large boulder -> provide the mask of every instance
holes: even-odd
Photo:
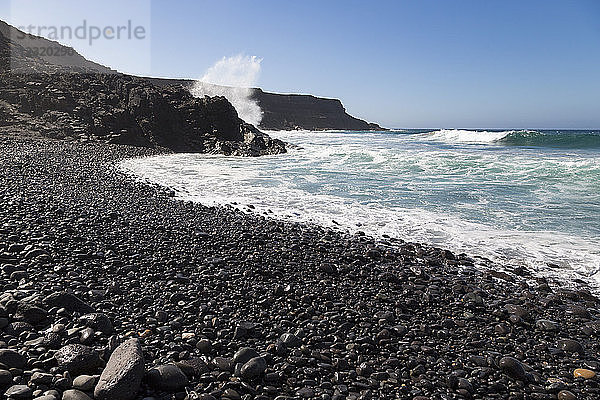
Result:
[[[129,400],[134,398],[139,390],[144,374],[144,363],[143,352],[139,340],[135,339],[130,339],[122,344],[114,350],[94,390],[94,398],[100,400]]]

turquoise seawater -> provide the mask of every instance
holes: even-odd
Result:
[[[568,281],[579,278],[600,287],[600,131],[479,131],[457,130],[403,130],[388,132],[268,132],[274,136],[298,146],[285,155],[251,158],[243,158],[189,154],[170,155],[125,161],[121,167],[140,178],[171,187],[183,198],[211,205],[220,204],[254,205],[256,212],[266,212],[271,216],[303,222],[311,222],[351,231],[361,230],[376,236],[385,234],[409,241],[423,242],[513,265],[526,265],[542,274]]]

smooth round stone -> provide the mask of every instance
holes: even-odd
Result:
[[[582,354],[584,353],[584,349],[583,347],[578,341],[569,339],[563,339],[558,341],[558,347],[564,351],[571,353],[575,353]]]
[[[182,339],[185,340],[192,339],[196,337],[195,333],[191,332],[186,332],[182,333]]]
[[[502,323],[495,325],[495,332],[499,334],[504,335],[510,333],[511,329],[506,324]]]
[[[110,335],[113,329],[112,321],[104,314],[100,313],[90,313],[83,316],[78,320],[86,326],[96,331],[99,331],[106,335]]]
[[[96,379],[94,376],[88,375],[80,375],[73,380],[73,388],[76,389],[83,391],[89,391],[93,389],[95,385]]]
[[[557,398],[559,399],[557,400],[576,400],[576,395],[571,392],[567,390],[561,390],[558,394]]]
[[[5,393],[5,397],[17,400],[22,399],[31,399],[33,394],[33,390],[29,387],[25,385],[12,385]]]
[[[314,397],[315,394],[314,389],[313,389],[309,387],[305,387],[296,391],[297,396],[304,398],[309,398]]]
[[[240,400],[241,398],[240,394],[236,391],[233,389],[229,388],[224,391],[222,397],[223,399],[236,400]]]
[[[209,339],[200,339],[196,345],[196,347],[201,353],[206,354],[210,353],[212,350],[212,345]]]
[[[280,339],[283,344],[288,347],[295,348],[295,347],[299,347],[302,345],[302,341],[295,335],[291,333],[285,333],[281,335]]]
[[[67,390],[63,393],[62,400],[92,400],[88,395],[81,391],[73,389],[69,389],[71,390]]]
[[[0,363],[10,368],[14,368],[21,369],[26,365],[26,360],[24,356],[17,352],[13,350],[9,349],[0,349]]]
[[[574,370],[573,375],[576,378],[592,379],[597,375],[594,371],[587,369],[580,368]]]
[[[517,380],[526,381],[526,374],[523,366],[521,362],[516,359],[512,357],[504,357],[499,361],[499,366],[503,371],[505,373],[512,378]]]
[[[248,347],[243,347],[236,352],[233,357],[233,362],[237,364],[238,363],[242,363],[242,364],[246,363],[251,359],[257,357],[259,357],[259,354],[255,350]]]
[[[251,359],[243,365],[240,372],[243,378],[249,380],[255,379],[261,376],[265,371],[267,367],[266,361],[263,357],[255,357]]]
[[[508,313],[516,315],[522,318],[526,317],[528,315],[528,311],[523,307],[519,305],[510,304],[506,304],[505,308],[508,312]]]
[[[5,387],[9,385],[12,381],[13,378],[10,372],[5,370],[0,370],[0,387]]]
[[[545,320],[541,319],[541,320],[536,321],[536,328],[543,331],[554,332],[558,331],[559,330],[559,326],[556,322],[549,320]]]
[[[161,365],[150,370],[147,375],[150,385],[164,391],[171,392],[176,392],[184,389],[187,384],[188,386],[188,380],[185,374],[181,370],[181,369],[174,365]]]
[[[52,383],[53,379],[54,378],[52,374],[43,373],[41,372],[34,372],[29,381],[37,385],[49,385]]]

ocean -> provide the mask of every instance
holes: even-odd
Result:
[[[128,160],[121,164],[122,169],[142,180],[166,186],[174,190],[179,198],[209,205],[232,204],[246,211],[306,223],[314,223],[349,232],[362,231],[376,237],[386,235],[407,241],[427,243],[459,253],[483,257],[511,266],[524,266],[567,285],[578,279],[600,289],[600,131],[535,130],[515,131],[446,129],[442,130],[403,130],[384,132],[267,132],[272,136],[297,145],[284,155],[248,158],[193,154],[176,154]]]

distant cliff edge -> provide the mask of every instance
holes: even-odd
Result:
[[[265,92],[261,89],[254,89],[253,96],[263,111],[263,118],[259,128],[270,130],[290,130],[295,129],[318,130],[382,130],[378,124],[370,123],[352,116],[347,113],[340,100],[316,97],[311,95],[287,94],[280,94]]]

